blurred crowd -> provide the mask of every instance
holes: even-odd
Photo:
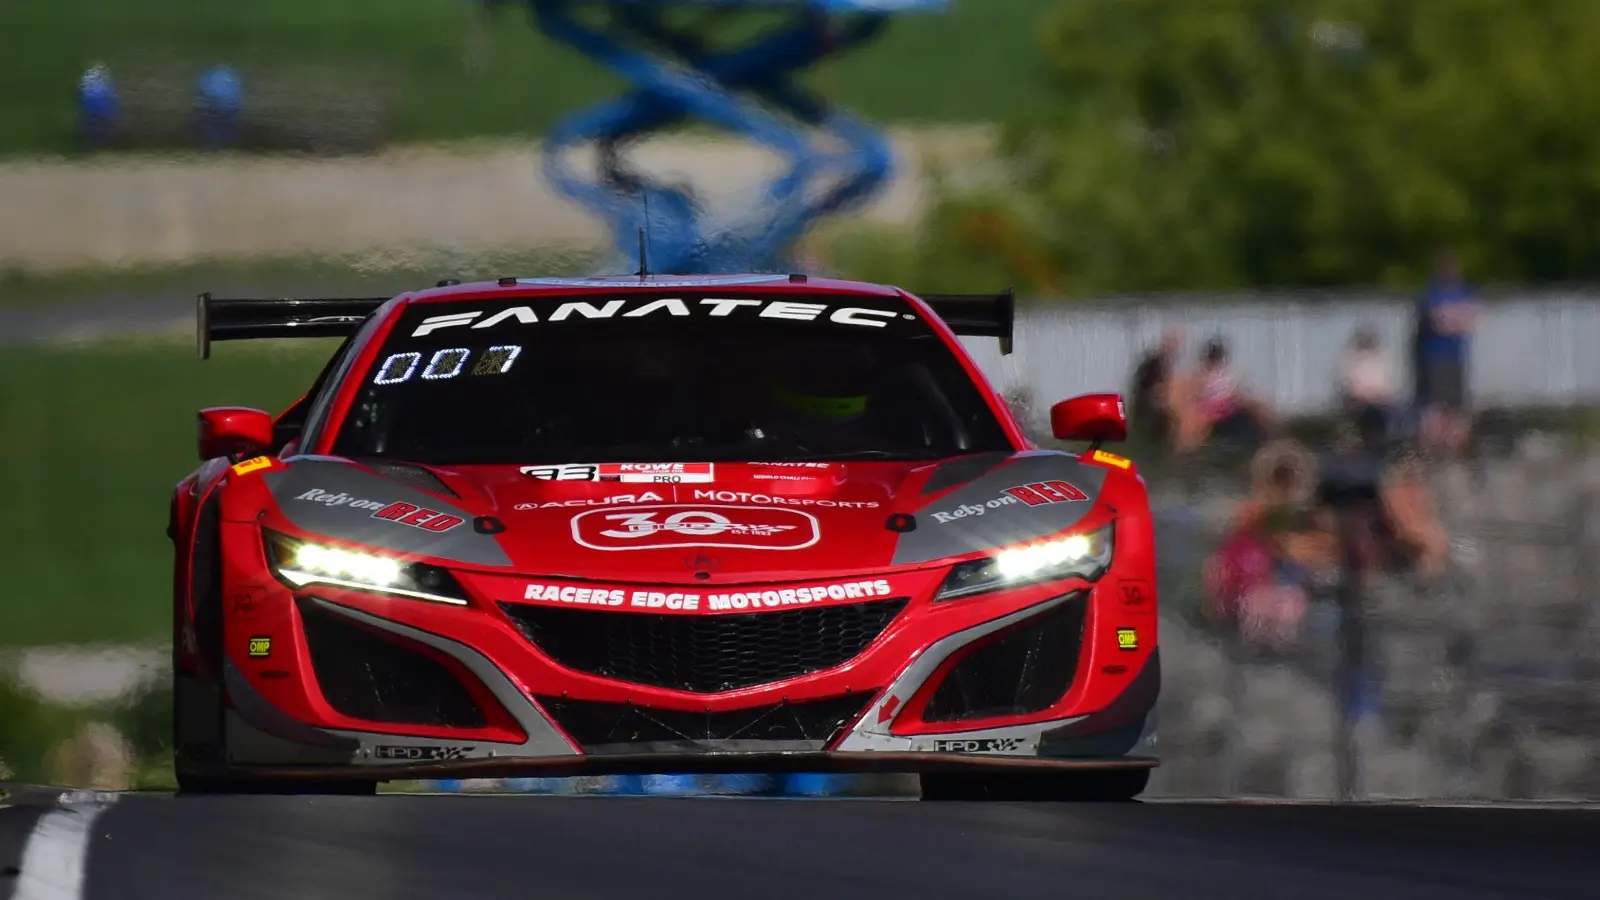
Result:
[[[1351,335],[1332,377],[1339,400],[1332,440],[1317,451],[1290,437],[1268,401],[1231,365],[1228,345],[1219,338],[1207,339],[1189,365],[1184,358],[1188,335],[1171,328],[1136,370],[1130,395],[1133,432],[1155,446],[1166,446],[1180,464],[1206,459],[1248,466],[1248,494],[1232,513],[1224,537],[1204,564],[1205,615],[1253,646],[1285,648],[1337,621],[1341,586],[1378,574],[1407,575],[1424,591],[1438,586],[1448,573],[1451,546],[1426,475],[1429,461],[1460,458],[1470,452],[1471,436],[1466,374],[1470,337],[1481,312],[1453,254],[1443,254],[1417,304],[1410,350],[1412,381],[1406,392],[1396,371],[1397,354],[1388,352],[1375,328],[1361,326]]]

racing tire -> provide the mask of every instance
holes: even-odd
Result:
[[[238,778],[184,775],[180,773],[177,777],[177,796],[226,795],[308,795],[331,796],[371,796],[377,794],[377,781],[343,781]]]
[[[1150,768],[1073,772],[933,773],[920,775],[921,799],[925,801],[960,802],[1131,802],[1146,789],[1150,776]]]

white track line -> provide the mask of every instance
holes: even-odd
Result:
[[[116,794],[95,794],[86,802],[73,802],[78,798],[65,794],[63,805],[50,811],[39,819],[25,847],[13,900],[82,900],[84,893],[90,846],[96,820],[118,799]]]

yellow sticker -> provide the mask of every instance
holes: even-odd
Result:
[[[237,464],[231,467],[231,472],[235,475],[244,475],[272,467],[275,463],[271,457],[261,456]]]
[[[1103,450],[1096,450],[1090,459],[1098,463],[1104,463],[1109,466],[1115,466],[1120,469],[1125,469],[1134,464],[1133,461],[1125,457],[1119,456],[1114,453],[1108,453]]]
[[[272,637],[253,637],[249,639],[248,651],[251,658],[263,658],[270,657],[272,644]]]
[[[1130,628],[1119,628],[1117,631],[1117,639],[1120,650],[1130,650],[1138,650],[1138,634],[1136,629]]]

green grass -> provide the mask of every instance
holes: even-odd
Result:
[[[133,103],[180,118],[185,114],[195,73],[215,62],[238,66],[255,90],[254,105],[306,127],[337,128],[375,107],[390,111],[392,137],[409,141],[537,133],[559,116],[616,93],[621,84],[604,69],[530,29],[523,9],[507,9],[488,26],[485,63],[474,73],[464,64],[469,4],[463,0],[269,0],[260,4],[203,0],[57,0],[0,4],[0,28],[11,48],[0,60],[6,114],[0,121],[0,153],[60,152],[73,148],[76,81],[89,65],[103,60],[132,92],[134,79],[145,79]],[[819,67],[807,77],[822,91],[868,116],[885,121],[993,121],[1037,103],[1036,34],[1039,17],[1055,0],[960,0],[948,15],[906,16],[876,45]]]
[[[332,349],[326,340],[218,346],[209,362],[196,361],[191,341],[185,339],[70,347],[11,346],[0,359],[0,417],[7,439],[0,443],[0,496],[7,498],[10,513],[0,521],[0,557],[8,574],[5,590],[0,592],[0,645],[165,640],[171,605],[171,546],[164,534],[172,488],[197,465],[194,411],[207,405],[242,405],[281,409],[304,391]]]

